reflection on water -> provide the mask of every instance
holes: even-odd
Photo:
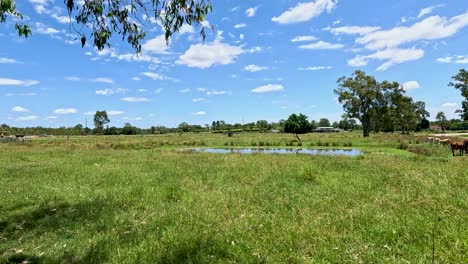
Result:
[[[340,155],[349,156],[355,156],[363,154],[360,150],[352,149],[306,149],[298,148],[300,149],[286,148],[198,148],[196,149],[191,149],[191,151],[197,152],[201,152],[221,154],[237,153],[242,154],[296,154],[319,155],[325,155],[336,156]]]

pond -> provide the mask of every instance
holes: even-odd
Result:
[[[357,156],[362,154],[362,151],[354,149],[301,149],[286,148],[198,148],[194,149],[190,149],[189,151],[209,153],[222,154],[238,153],[239,154],[296,154],[317,155],[340,156]]]

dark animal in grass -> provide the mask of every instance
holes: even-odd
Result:
[[[451,143],[451,148],[453,156],[455,156],[455,150],[459,150],[460,157],[461,156],[463,156],[463,153],[466,147],[465,148],[466,143],[464,142],[453,142],[455,143]]]

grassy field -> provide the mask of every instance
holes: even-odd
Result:
[[[337,134],[313,134],[301,136],[302,143],[296,142],[290,134],[245,134],[232,137],[208,134],[96,137],[42,138],[19,144],[0,144],[0,263],[120,263],[431,263],[434,256],[435,263],[468,263],[468,157],[453,157],[448,148],[424,143],[424,136],[403,136],[396,134],[380,134],[364,140],[358,132]],[[194,153],[179,151],[185,147],[233,147],[354,148],[363,150],[365,154],[358,157],[290,155],[256,155]]]

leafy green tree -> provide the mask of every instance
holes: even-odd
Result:
[[[73,130],[73,133],[71,134],[77,135],[81,135],[83,132],[83,126],[82,124],[78,124],[74,126],[72,130]]]
[[[122,134],[127,135],[134,135],[138,134],[138,128],[137,128],[133,126],[129,123],[125,123],[124,127],[122,129]]]
[[[13,18],[14,21],[15,19],[15,29],[18,33],[19,36],[22,36],[27,37],[31,35],[31,31],[30,27],[22,22],[23,18],[24,18],[22,14],[20,12],[16,11],[16,4],[14,0],[1,0],[0,3],[0,23],[3,23],[7,21],[7,18]]]
[[[108,124],[110,121],[108,117],[108,115],[106,111],[96,111],[95,115],[94,116],[94,124],[96,131],[98,134],[102,134],[104,129],[104,125]]]
[[[268,121],[264,120],[259,120],[256,122],[256,126],[260,129],[261,132],[265,132],[268,128],[269,124]]]
[[[170,36],[179,31],[184,24],[193,25],[199,25],[206,20],[206,17],[212,10],[211,0],[95,0],[91,1],[69,0],[63,0],[64,4],[68,12],[70,19],[71,28],[80,38],[83,47],[86,44],[88,36],[93,38],[93,44],[99,51],[110,46],[109,42],[113,34],[117,34],[124,40],[128,42],[137,52],[141,52],[141,46],[140,41],[144,39],[146,35],[144,28],[144,23],[151,23],[151,20],[156,21],[164,27],[166,42],[169,42]],[[14,0],[0,0],[0,23],[5,22],[10,16],[16,21],[15,28],[19,35],[27,37],[32,34],[30,27],[22,22],[24,15],[16,10],[16,5]],[[205,38],[205,27],[202,26],[200,32],[203,39]]]
[[[356,121],[353,119],[349,119],[347,115],[343,113],[342,118],[338,124],[338,128],[345,130],[352,130],[354,129],[356,125]]]
[[[457,75],[453,76],[452,78],[454,82],[450,82],[448,86],[454,87],[461,91],[461,95],[465,98],[462,102],[462,109],[457,110],[456,113],[459,113],[463,121],[468,121],[468,72],[464,69],[460,69]]]
[[[439,126],[441,127],[442,131],[446,131],[445,130],[448,124],[448,121],[446,117],[444,112],[438,112],[436,116],[436,119]]]
[[[182,123],[178,125],[179,132],[180,131],[185,132],[189,132],[189,128],[190,128],[189,124],[186,122],[182,122]]]
[[[330,127],[331,125],[330,126],[330,121],[326,118],[322,118],[319,120],[318,127]]]
[[[385,103],[380,106],[386,110],[380,112],[381,116],[378,118],[384,121],[382,126],[386,128],[385,131],[391,131],[400,130],[403,134],[407,134],[411,131],[421,130],[427,126],[426,118],[429,117],[429,113],[425,109],[425,103],[420,101],[414,102],[413,98],[406,96],[403,87],[396,82],[391,83],[386,81],[382,82],[383,102]]]
[[[287,133],[292,133],[300,142],[299,134],[304,134],[310,132],[311,128],[310,124],[307,119],[308,119],[308,117],[302,114],[297,115],[292,113],[284,123],[284,132]]]
[[[316,129],[318,126],[316,121],[315,120],[311,120],[310,123],[310,130]]]
[[[353,73],[352,77],[347,78],[343,77],[339,78],[337,82],[339,87],[333,91],[337,94],[339,102],[343,104],[343,107],[349,118],[357,118],[361,123],[363,128],[363,136],[368,138],[371,127],[371,119],[374,108],[378,107],[380,98],[382,96],[380,83],[377,82],[373,76],[369,76],[363,71],[358,70]]]

